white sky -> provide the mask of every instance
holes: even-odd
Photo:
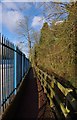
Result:
[[[56,2],[76,2],[77,0],[0,0],[3,2],[12,2],[10,1],[17,2],[51,2],[49,1]]]
[[[38,26],[42,27],[42,26],[44,22],[44,20],[41,20],[45,18],[41,16],[35,16],[33,19],[32,23],[32,27],[34,27]]]

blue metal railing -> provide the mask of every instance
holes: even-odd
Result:
[[[3,112],[9,103],[10,101],[16,93],[16,91],[22,79],[27,72],[30,66],[30,62],[29,61],[25,56],[25,54],[24,54],[20,51],[18,47],[17,47],[13,44],[7,40],[0,34],[0,114],[2,110],[2,112]]]

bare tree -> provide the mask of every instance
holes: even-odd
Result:
[[[44,11],[43,9],[43,14],[47,22],[51,24],[53,20],[54,22],[55,20],[55,22],[60,20],[64,18],[63,17],[64,15],[65,20],[68,14],[68,12],[66,10],[67,3],[62,3],[58,2],[60,3],[54,2],[49,2],[44,4],[44,9],[43,7]]]
[[[16,31],[19,37],[25,39],[24,41],[24,45],[27,40],[28,43],[29,55],[31,54],[31,44],[30,35],[30,31],[29,20],[28,16],[24,16],[24,18],[20,19],[18,23],[17,24],[18,26],[17,31]]]
[[[35,31],[33,28],[32,31],[31,35],[32,41],[33,44],[38,44],[39,43],[40,35],[40,31]]]

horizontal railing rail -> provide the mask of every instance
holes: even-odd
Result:
[[[62,118],[66,119],[69,118],[70,120],[75,117],[77,117],[77,99],[76,95],[73,94],[75,94],[73,89],[70,87],[65,87],[65,84],[63,87],[63,83],[62,85],[59,81],[58,82],[54,74],[48,75],[48,74],[44,72],[40,69],[37,67],[35,67],[35,69],[37,76],[40,81],[42,86],[43,86],[44,91],[46,94],[49,100],[51,108],[54,104],[58,113],[58,116],[56,116],[60,119],[64,119]]]
[[[9,105],[16,94],[22,80],[24,76],[28,71],[30,67],[30,64],[29,59],[26,58],[25,54],[22,53],[17,46],[16,46],[12,43],[7,40],[1,33],[0,35],[0,115],[4,112],[8,105]]]

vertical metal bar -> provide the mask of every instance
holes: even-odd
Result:
[[[10,72],[11,76],[11,93],[13,90],[13,66],[12,63],[13,65],[12,61],[13,57],[12,59],[13,54],[13,50],[11,50],[11,74]],[[11,43],[11,47],[12,49],[12,45]]]
[[[13,69],[13,91],[14,89],[14,45],[12,45],[13,49],[13,57],[12,55],[13,59],[12,63]],[[14,92],[13,95],[14,97]]]
[[[23,76],[23,53],[22,55],[22,78]]]
[[[18,69],[19,71],[18,67],[19,61],[18,55],[17,51],[18,53],[18,48],[16,47],[17,48],[16,51],[16,87],[18,84],[18,79],[19,81],[18,74],[19,74]]]
[[[6,99],[8,96],[8,48],[6,46]],[[6,45],[8,45],[8,42],[6,40]],[[8,105],[8,101],[7,99],[7,103]]]
[[[23,57],[23,77],[24,75],[24,70],[25,66],[24,61],[24,54]]]
[[[4,52],[4,59],[3,57],[4,63],[4,68],[3,66],[4,74],[4,103],[5,101],[4,106],[4,110],[6,107],[6,101],[5,103],[6,97],[6,89],[5,76],[5,46],[4,47],[3,52],[4,50],[3,54]],[[4,39],[4,43],[3,41],[4,45],[5,45],[5,38]]]
[[[2,38],[2,104],[4,102],[4,98],[3,91],[3,84],[4,86],[3,81],[3,35]],[[2,112],[4,112],[4,105],[2,108]]]
[[[10,48],[9,49],[9,95],[12,93],[11,92],[11,73],[10,75],[11,67],[11,62],[10,55],[11,53],[10,50],[11,52]],[[10,97],[10,95],[9,97],[9,104],[11,99],[10,98]],[[9,43],[9,47],[10,47],[11,47],[10,42]]]
[[[6,100],[7,98],[7,47],[5,47],[5,54],[6,58],[5,56],[6,60],[5,58],[6,65],[5,68],[5,72],[6,76],[5,74],[6,86]],[[6,102],[6,108],[7,106],[7,100]],[[6,43],[5,44],[7,45],[7,41],[5,41]]]
[[[9,82],[8,81],[9,85],[8,83],[9,87],[9,96],[10,94],[10,49],[8,49],[8,57],[9,55],[8,64],[8,80]],[[8,45],[10,48],[10,43],[8,41]],[[10,101],[9,100],[9,102],[10,102]]]
[[[6,88],[6,46],[4,52],[5,50],[5,101],[7,98],[6,93],[7,95]],[[5,109],[7,104],[8,103],[5,103]],[[5,40],[5,46],[6,44],[6,38]]]
[[[10,49],[8,49],[9,54],[8,52],[9,57],[8,62],[8,74],[9,78],[8,76],[9,86],[9,96],[10,94]],[[8,45],[10,48],[10,44],[8,40]],[[10,100],[9,98],[9,102],[10,104]]]
[[[25,73],[26,71],[26,57],[25,59]]]
[[[12,89],[11,89],[13,92],[13,50],[10,52],[12,52],[11,57],[11,69],[12,81]],[[11,47],[13,47],[12,44]],[[13,96],[13,95],[12,94],[12,96]]]
[[[3,76],[2,74],[3,78],[3,103],[4,101],[4,45],[3,47],[3,59],[2,57],[3,65],[3,69],[2,67],[3,70],[2,72]],[[4,43],[4,36],[3,38],[3,45]],[[3,105],[3,110],[4,108],[4,103]]]
[[[17,52],[16,55],[16,85],[18,85],[18,78],[19,80],[18,76],[19,72],[18,74],[18,63],[19,65],[18,61],[19,62],[18,58],[18,54]],[[18,48],[16,47],[17,48],[16,51],[18,52]]]
[[[25,55],[23,56],[24,58],[24,60],[23,69],[25,75]]]
[[[15,75],[14,70],[14,58],[15,60],[14,55],[15,51],[13,51],[13,90],[14,88],[14,73]],[[13,44],[13,48],[14,50],[14,46]],[[14,93],[13,92],[13,94],[14,94]]]
[[[1,74],[0,79],[0,84],[1,82],[0,87],[1,95],[0,93],[1,104],[2,105],[3,100],[2,95],[3,97],[2,85],[2,35],[0,33],[0,43],[1,41],[0,50],[0,55],[1,59],[0,64],[0,76]],[[2,114],[3,110],[2,109],[3,109],[1,105],[1,114]]]
[[[0,116],[1,114],[1,33],[0,35]]]
[[[9,95],[10,95],[12,91],[11,90],[11,49],[9,48]],[[12,47],[11,46],[10,41],[9,43],[9,47]],[[11,99],[10,100],[11,102]]]
[[[17,52],[17,86],[19,82],[19,68],[20,64],[19,61],[19,54]],[[17,50],[18,52],[18,47]],[[19,65],[19,66],[18,67],[18,65]]]
[[[7,60],[8,67],[8,71],[6,72],[8,72],[7,76],[8,74],[7,80],[8,78],[7,84],[8,82],[8,98],[9,96],[9,47],[7,53],[8,52],[7,56],[8,54],[8,62]],[[9,46],[9,42],[7,40],[7,45]],[[9,98],[8,100],[8,105],[9,103]]]
[[[7,97],[9,97],[9,48],[7,48]],[[9,46],[9,42],[7,40],[7,46]],[[8,100],[8,105],[9,103],[9,98]]]
[[[14,55],[14,82],[15,94],[16,94],[17,81],[17,55],[16,50],[17,50],[15,45],[14,50],[15,48]]]
[[[20,66],[21,73],[21,77],[20,79],[21,81],[23,76],[22,75],[23,70],[22,67],[22,61],[23,63],[22,58],[22,51],[21,53],[21,68]]]
[[[25,66],[24,61],[24,54],[23,57],[23,77],[24,75],[24,70]]]
[[[1,105],[3,102],[5,102],[3,106],[3,112],[6,107],[6,103],[7,103],[9,104],[10,99],[6,100],[8,101],[6,102],[5,101],[8,97],[10,98],[9,94],[10,96],[10,94],[13,90],[15,87],[15,91],[14,94],[16,94],[16,90],[17,86],[21,81],[25,73],[28,69],[29,65],[29,61],[28,60],[25,56],[17,47],[13,45],[9,42],[4,39],[3,40],[3,35],[2,38],[2,42],[0,48],[2,51],[0,51],[2,55],[0,56],[1,58],[1,62],[2,66],[1,64],[0,69],[1,67],[0,72],[2,76],[0,76],[1,80],[1,85],[0,83],[1,88],[0,91],[1,95],[0,93],[1,99],[0,97],[1,101]],[[14,48],[15,51],[13,51]],[[13,49],[11,49],[12,47]],[[6,45],[8,46],[5,46]]]
[[[13,90],[13,50],[11,50],[11,74],[10,72],[11,76],[11,93]],[[12,49],[12,45],[11,43],[11,47]]]

